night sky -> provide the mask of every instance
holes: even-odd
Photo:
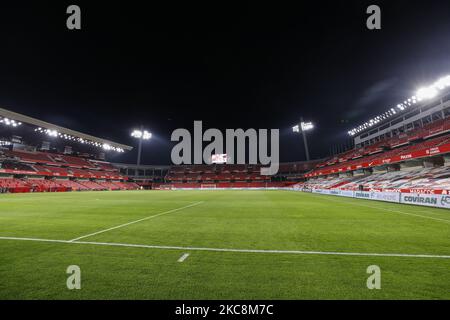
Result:
[[[153,132],[153,139],[145,144],[143,164],[170,164],[170,133],[180,127],[192,130],[194,120],[203,120],[204,128],[280,128],[281,161],[304,160],[304,154],[300,136],[292,133],[291,128],[301,116],[315,123],[317,128],[308,135],[312,158],[328,156],[331,145],[344,143],[348,140],[347,131],[413,95],[416,89],[450,73],[450,1],[347,1],[295,1],[295,5],[281,2],[159,1],[143,7],[143,1],[38,2],[0,5],[0,106],[18,112],[73,129],[134,146],[136,142],[130,136],[131,129],[143,125]],[[69,31],[66,27],[66,7],[71,4],[80,5],[82,12],[82,31]],[[382,12],[382,30],[371,31],[366,28],[366,7],[371,4],[380,5]],[[134,162],[137,153],[133,152],[109,157],[110,161]]]

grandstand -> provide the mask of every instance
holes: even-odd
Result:
[[[307,183],[303,184],[305,187],[314,188],[331,189],[371,191],[389,191],[408,192],[412,190],[433,191],[433,193],[442,193],[443,190],[450,190],[450,173],[447,166],[440,167],[422,168],[411,170],[400,171],[400,170],[353,177],[336,177],[311,179]]]
[[[122,164],[114,163],[114,167],[119,168],[121,174],[136,182],[140,185],[147,189],[201,189],[206,187],[219,189],[228,188],[250,189],[255,188],[286,188],[291,186],[297,182],[304,180],[304,175],[308,170],[312,170],[320,160],[305,162],[281,163],[277,176],[265,176],[260,174],[261,165],[223,164],[197,165],[162,166]]]
[[[259,174],[260,166],[244,165],[233,165],[229,164],[219,165],[214,164],[212,165],[178,166],[174,166],[170,168],[166,176],[166,183],[171,184],[173,188],[201,188],[207,185],[210,187],[229,188],[233,187],[240,188],[252,188],[265,187],[271,184],[269,176],[263,176]]]
[[[368,126],[364,129],[353,130],[349,132],[355,139],[355,148],[336,155],[318,163],[314,169],[305,174],[306,182],[299,184],[295,187],[308,191],[328,193],[338,193],[342,191],[385,192],[428,194],[448,194],[450,190],[450,94],[444,93],[407,109],[401,105],[401,113],[393,112],[390,117],[385,117],[384,121],[370,121]]]
[[[13,119],[15,126],[11,128],[7,126],[2,127],[2,134],[6,135],[0,148],[0,192],[5,193],[46,192],[53,192],[107,190],[131,190],[141,188],[137,184],[133,183],[128,177],[121,174],[118,169],[104,159],[103,153],[105,149],[120,152],[132,149],[130,147],[61,127],[3,109],[0,109],[0,116],[4,119]],[[60,139],[51,143],[49,137],[60,137]],[[72,148],[80,151],[84,150],[83,153],[72,152]],[[26,137],[18,136],[17,132]],[[39,134],[45,133],[44,138]]]
[[[354,139],[354,148],[328,158],[304,162],[280,163],[278,175],[272,176],[261,175],[261,166],[246,164],[214,164],[167,166],[139,166],[109,163],[101,153],[107,150],[123,152],[131,147],[81,133],[6,110],[0,108],[0,117],[11,119],[27,138],[8,136],[0,150],[0,187],[3,192],[39,192],[64,191],[153,189],[256,188],[301,188],[305,189],[412,192],[419,190],[432,193],[449,193],[447,170],[450,150],[450,94],[443,90],[435,96],[424,99],[414,97],[381,115],[348,132]],[[50,147],[49,137],[57,137],[62,143]]]
[[[102,190],[122,190],[139,189],[138,185],[128,181],[128,177],[121,175],[111,164],[104,162],[98,163],[85,158],[62,155],[56,155],[43,152],[4,151],[0,153],[0,188],[5,192],[17,193],[18,192],[36,192]],[[65,162],[53,162],[62,158]]]

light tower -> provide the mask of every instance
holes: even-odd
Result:
[[[149,131],[143,129],[142,125],[141,128],[138,130],[133,130],[131,134],[132,137],[139,139],[138,152],[137,161],[137,165],[138,167],[141,163],[142,144],[144,140],[148,140],[151,139],[152,135]]]
[[[300,117],[300,123],[293,127],[293,132],[299,133],[301,132],[302,133],[305,151],[306,156],[306,160],[309,161],[310,159],[309,151],[307,141],[306,132],[313,129],[314,127],[315,126],[311,123],[313,122],[304,122],[302,117],[301,119]]]

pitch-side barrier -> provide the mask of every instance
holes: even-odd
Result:
[[[356,191],[333,189],[294,189],[294,190],[319,194],[331,195],[345,197],[388,202],[434,207],[450,209],[450,195],[444,194],[434,194],[412,193],[391,192],[369,191]]]

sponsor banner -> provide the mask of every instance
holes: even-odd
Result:
[[[443,190],[425,189],[400,189],[400,192],[403,193],[409,193],[428,194],[446,194],[448,193],[447,190]]]
[[[340,196],[341,194],[341,190],[337,189],[330,189],[332,190],[328,190],[328,194],[333,195],[335,195]]]
[[[450,195],[445,193],[441,194],[413,193],[402,193],[392,190],[391,192],[363,191],[356,191],[333,189],[334,190],[320,189],[312,189],[313,193],[325,194],[371,200],[399,203],[444,208],[450,209]]]
[[[439,154],[444,154],[450,152],[450,143],[435,147],[413,151],[409,153],[405,153],[395,156],[388,158],[382,158],[383,154],[380,154],[380,158],[374,160],[370,162],[364,162],[357,165],[353,165],[343,166],[339,168],[319,170],[305,175],[305,177],[310,177],[330,174],[342,172],[358,170],[358,169],[372,167],[387,164],[399,162],[412,159],[427,157]]]
[[[339,195],[346,197],[354,197],[354,192],[349,190],[341,190],[341,194]]]
[[[401,193],[401,203],[425,206],[435,207],[446,208],[450,209],[450,195],[427,194],[423,194],[417,193],[418,194],[410,193],[405,194]]]
[[[450,210],[450,196],[448,195],[440,195],[439,198],[440,198],[439,203],[439,207],[445,208],[449,208]]]
[[[357,198],[367,199],[371,199],[371,192],[361,191],[355,191],[354,193],[354,197]]]
[[[327,190],[329,195],[334,195],[348,197],[352,197],[362,199],[382,201],[393,202],[399,203],[400,199],[400,193],[394,192],[377,192],[357,191],[341,190],[335,189],[333,190]]]
[[[311,192],[316,193],[325,194],[329,194],[329,191],[331,190],[321,189],[313,189],[313,191]]]
[[[400,193],[396,192],[371,192],[370,194],[370,198],[373,200],[383,201],[399,203],[400,201]]]
[[[388,192],[407,193],[430,194],[444,194],[442,195],[450,194],[450,190],[436,189],[403,189],[393,188],[391,189],[380,189],[380,191]]]

